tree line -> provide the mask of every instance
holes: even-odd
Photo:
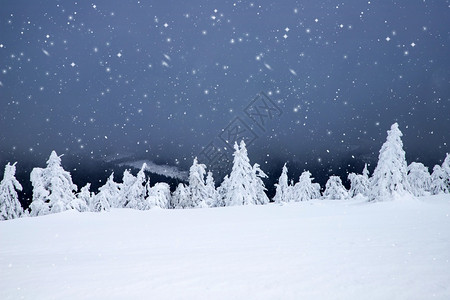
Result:
[[[242,205],[261,205],[270,203],[263,180],[267,176],[257,163],[251,165],[245,143],[242,141],[234,144],[233,165],[230,175],[226,175],[217,189],[212,173],[206,171],[206,167],[195,158],[189,172],[188,184],[180,183],[172,194],[168,183],[158,182],[151,186],[149,178],[145,174],[145,163],[135,177],[129,170],[124,170],[122,183],[114,182],[113,172],[104,185],[99,188],[98,193],[91,192],[89,183],[80,189],[72,182],[71,174],[61,166],[61,158],[53,150],[48,160],[46,168],[34,168],[29,176],[33,187],[32,203],[28,209],[24,210],[19,201],[17,191],[22,191],[22,186],[15,177],[16,163],[6,165],[3,179],[0,183],[0,220],[12,219],[25,216],[40,216],[72,209],[82,212],[95,212],[108,211],[112,208],[127,208],[145,210],[157,208],[164,209],[177,209],[218,207]],[[343,200],[358,197],[371,201],[384,201],[406,196],[420,196],[450,192],[450,153],[441,165],[435,165],[431,174],[423,163],[413,162],[407,165],[401,139],[402,135],[396,122],[388,132],[387,138],[380,150],[377,165],[371,177],[366,164],[361,174],[350,173],[347,178],[351,183],[349,191],[345,188],[340,177],[330,175],[322,194],[320,185],[313,182],[312,174],[308,171],[303,172],[296,183],[288,178],[288,167],[284,165],[276,187],[276,194],[272,200],[277,203],[307,201],[313,199]]]

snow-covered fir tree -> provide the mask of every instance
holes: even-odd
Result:
[[[349,196],[348,192],[344,186],[343,185],[340,177],[338,176],[330,176],[326,184],[325,189],[323,196],[324,199],[335,200],[344,200],[349,198]]]
[[[99,192],[94,196],[92,204],[92,210],[97,212],[104,211],[109,211],[111,207],[111,203],[117,203],[117,200],[120,195],[120,184],[114,182],[114,173],[112,173],[104,185],[99,188]]]
[[[402,135],[397,123],[394,123],[388,133],[387,139],[380,149],[378,163],[370,180],[369,201],[382,201],[392,199],[399,195],[408,195],[410,189],[407,177],[407,165],[403,148],[403,144],[401,139]]]
[[[431,175],[431,181],[429,191],[434,195],[445,193],[449,193],[449,189],[448,189],[446,181],[447,181],[446,176],[447,176],[445,170],[440,166],[439,165],[435,165],[433,169],[433,173]]]
[[[430,189],[431,177],[429,173],[428,168],[421,163],[413,162],[407,167],[407,175],[408,181],[410,188],[410,192],[415,196],[424,196],[429,189]]]
[[[215,187],[215,184],[212,172],[208,171],[206,178],[206,203],[208,207],[216,207],[220,206],[219,204],[218,193]]]
[[[269,202],[266,194],[264,184],[261,179],[267,177],[267,176],[260,168],[258,164],[252,167],[250,164],[245,143],[245,142],[241,140],[240,147],[236,142],[234,146],[235,151],[233,155],[234,157],[232,170],[226,184],[224,194],[224,202],[226,206],[254,204],[265,204]]]
[[[171,198],[171,202],[170,208],[180,209],[189,208],[190,202],[191,204],[189,189],[185,184],[181,183],[179,183]]]
[[[123,185],[122,184],[123,190],[121,191],[122,201],[123,207],[142,210],[145,210],[150,208],[146,199],[147,197],[147,182],[145,172],[146,166],[145,162],[141,168],[136,177],[132,175],[127,177],[127,185],[125,185],[125,180]],[[125,179],[125,173],[123,178]]]
[[[196,208],[199,207],[208,207],[206,202],[208,194],[205,181],[206,167],[204,164],[199,164],[195,156],[193,164],[190,168],[189,173],[189,183],[190,197],[191,203],[186,206],[189,207]]]
[[[148,208],[150,209],[157,208],[161,208],[165,209],[169,208],[170,202],[171,201],[170,186],[166,183],[162,182],[158,182],[152,187],[150,189],[148,194],[149,194],[146,200],[148,204]]]
[[[5,167],[5,169],[2,181],[0,183],[0,220],[7,220],[21,217],[23,213],[23,209],[19,201],[17,191],[22,191],[22,186],[15,177],[16,167],[15,168],[16,162],[12,166],[9,162]]]
[[[45,215],[51,213],[58,213],[73,208],[71,205],[77,200],[74,193],[77,189],[77,185],[73,184],[71,176],[69,172],[65,171],[61,165],[61,158],[53,150],[47,162],[47,168],[34,168],[31,173],[30,177],[33,188],[33,200],[30,206],[31,211],[29,215],[34,216]]]
[[[302,201],[307,201],[313,199],[318,199],[321,197],[320,190],[320,185],[317,183],[313,183],[312,180],[315,179],[311,177],[311,173],[308,171],[304,171],[300,176],[298,181],[293,187],[292,192],[291,201],[297,202]]]
[[[87,183],[86,185],[81,188],[80,193],[79,191],[76,195],[76,198],[86,205],[86,211],[91,211],[93,210],[92,205],[93,199],[95,195],[94,193],[90,191],[91,183]]]
[[[369,191],[370,186],[368,174],[369,174],[366,163],[365,166],[363,170],[363,174],[350,173],[347,177],[351,184],[349,192],[349,196],[352,197],[359,195],[367,196]]]
[[[275,184],[276,189],[276,193],[273,199],[275,203],[289,202],[288,195],[288,187],[289,189],[288,180],[288,171],[287,167],[285,163],[282,169],[282,172],[278,180],[278,184]]]

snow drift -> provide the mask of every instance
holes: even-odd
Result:
[[[450,195],[440,195],[423,198],[374,203],[352,200],[341,201],[319,200],[281,205],[276,204],[204,209],[178,210],[155,209],[147,211],[119,209],[101,213],[79,213],[74,210],[40,217],[16,219],[0,223],[0,299],[238,299],[450,299]]]

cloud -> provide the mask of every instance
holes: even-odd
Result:
[[[148,160],[139,160],[135,161],[127,161],[119,163],[118,166],[133,167],[131,168],[140,169],[145,162],[147,164],[146,171],[152,173],[172,178],[183,180],[187,180],[188,176],[188,172],[179,170],[177,166],[163,165],[158,165]]]

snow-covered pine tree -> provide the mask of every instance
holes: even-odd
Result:
[[[402,134],[398,127],[398,123],[394,123],[388,133],[387,139],[380,149],[378,163],[370,180],[369,201],[380,201],[389,200],[402,195],[410,195],[409,191],[410,189],[407,177],[407,165],[403,148],[403,144],[401,140]]]
[[[71,176],[69,172],[65,171],[61,165],[61,158],[53,150],[47,162],[47,166],[45,169],[39,168],[34,168],[30,175],[31,182],[33,186],[33,200],[30,206],[31,211],[29,215],[34,216],[45,215],[51,213],[58,213],[73,208],[71,205],[76,198],[74,193],[77,189],[77,185],[73,184]]]
[[[188,208],[191,202],[190,198],[189,189],[184,183],[179,183],[171,198],[171,202],[170,208],[181,209]]]
[[[360,195],[367,196],[369,191],[370,185],[368,175],[369,173],[367,169],[367,164],[365,164],[365,166],[363,170],[363,174],[350,173],[347,177],[351,184],[351,186],[349,192],[349,196],[353,198],[354,197],[360,194]]]
[[[146,210],[150,208],[146,199],[148,191],[147,190],[147,182],[145,172],[146,167],[146,163],[144,163],[141,168],[136,177],[135,177],[130,174],[129,178],[130,180],[127,179],[126,191],[125,186],[123,191],[122,198],[123,207],[142,210]],[[125,180],[125,173],[124,178]]]
[[[449,193],[449,190],[446,183],[446,173],[442,167],[438,165],[435,165],[433,169],[433,173],[431,175],[431,181],[429,190],[433,196],[434,195],[435,195],[443,193]]]
[[[289,201],[287,193],[288,193],[288,174],[287,176],[288,171],[287,167],[285,163],[282,169],[282,172],[278,180],[278,184],[275,184],[276,189],[276,193],[273,199],[275,203],[280,203]]]
[[[312,183],[313,178],[311,177],[311,173],[308,171],[304,171],[299,178],[299,181],[293,186],[292,193],[293,193],[291,201],[297,202],[302,201],[307,201],[313,199],[318,199],[321,197],[320,190],[320,185],[317,183]]]
[[[215,187],[215,184],[212,172],[208,171],[206,178],[206,193],[207,195],[206,199],[206,203],[208,207],[215,207],[220,206],[219,204],[218,193]]]
[[[0,220],[7,220],[21,217],[23,213],[23,209],[19,201],[17,191],[22,191],[22,187],[15,177],[16,167],[15,168],[16,162],[11,166],[9,162],[5,167],[4,175],[2,180],[0,183]]]
[[[205,181],[206,167],[204,164],[199,164],[195,156],[193,164],[190,168],[189,173],[189,186],[191,203],[187,207],[197,208],[198,207],[208,207],[207,202],[208,194]]]
[[[111,207],[111,203],[118,203],[117,199],[120,195],[120,184],[114,182],[114,173],[112,173],[106,182],[103,186],[99,188],[99,192],[94,196],[92,204],[92,210],[97,212],[104,211],[109,211]]]
[[[339,176],[330,176],[326,184],[325,190],[323,196],[324,199],[335,200],[344,200],[349,198],[349,196],[348,192],[344,186],[343,185],[341,180]]]
[[[150,189],[148,194],[149,194],[146,200],[148,204],[148,208],[150,209],[157,208],[161,208],[165,209],[169,208],[170,200],[171,200],[170,187],[167,183],[162,182],[158,182],[152,187]]]
[[[235,142],[234,148],[235,150],[232,170],[225,187],[226,186],[224,202],[226,206],[254,204],[265,204],[269,202],[266,194],[264,185],[261,179],[267,176],[260,168],[258,164],[252,167],[249,162],[246,146],[244,141],[241,141],[240,146]]]
[[[413,162],[407,167],[407,175],[408,181],[410,188],[410,192],[415,196],[424,196],[430,187],[431,180],[431,176],[428,171],[428,168],[421,163]]]
[[[93,203],[93,199],[95,195],[94,193],[90,191],[91,183],[87,183],[86,185],[81,188],[80,193],[79,191],[76,195],[77,200],[78,199],[87,206],[87,210],[85,211],[92,211],[93,209],[92,205]]]

